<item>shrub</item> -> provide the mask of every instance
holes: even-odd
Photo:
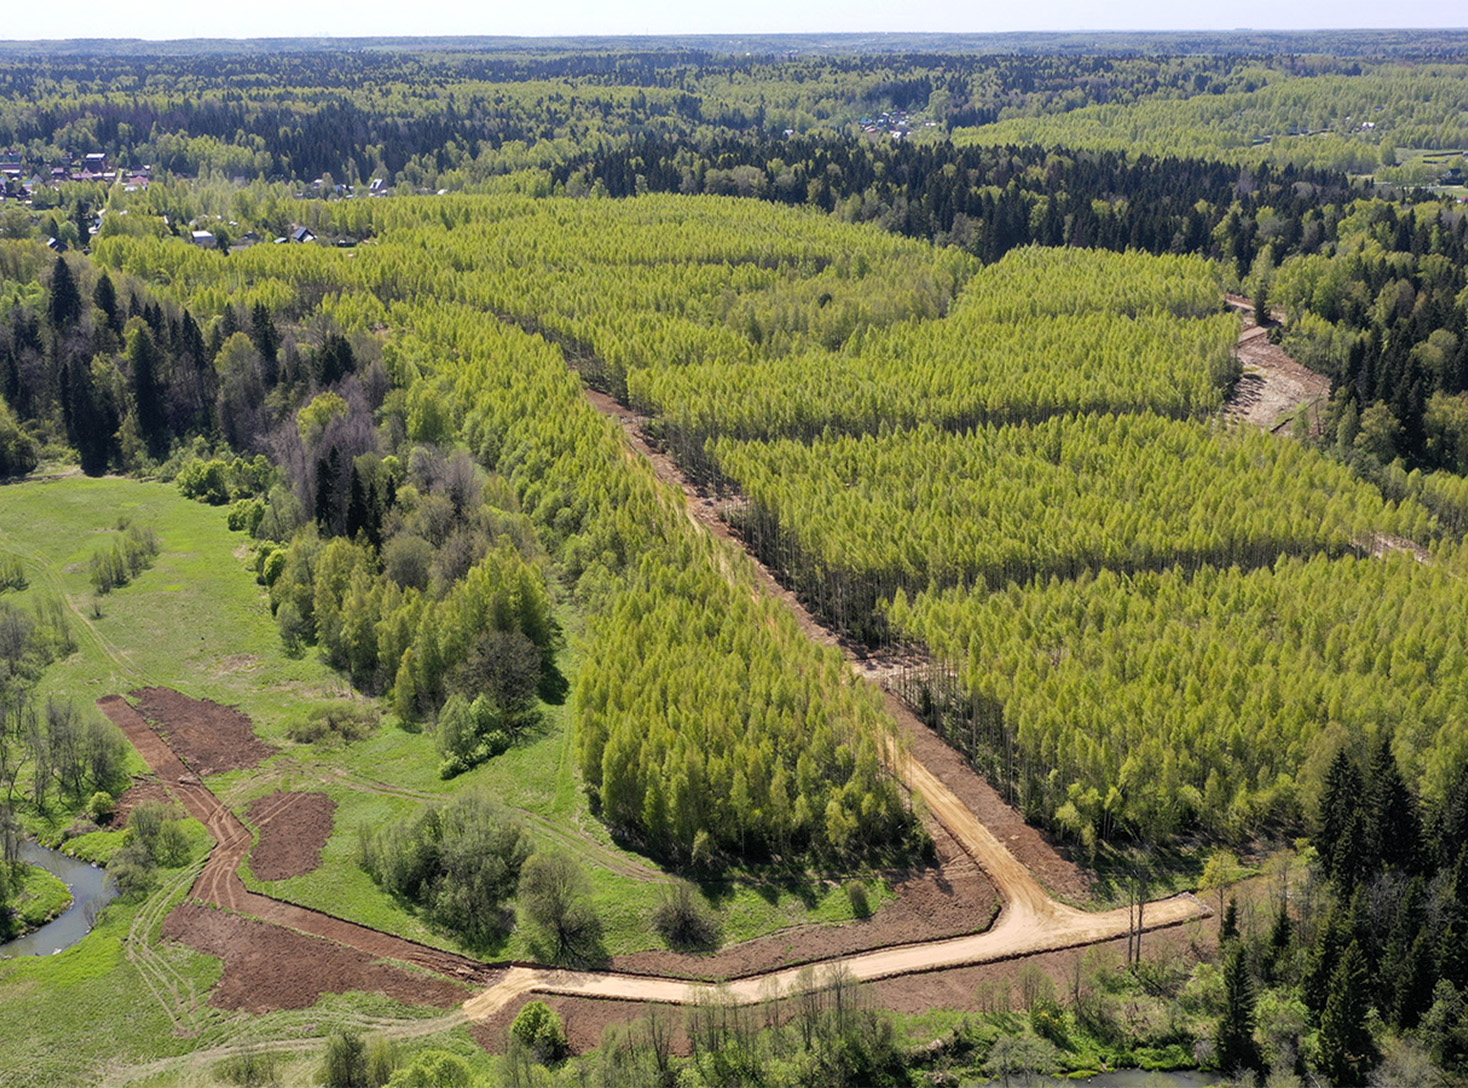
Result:
[[[87,804],[87,812],[94,821],[100,823],[110,818],[115,810],[115,801],[112,795],[105,791],[98,791],[92,795]]]
[[[328,1039],[321,1072],[321,1082],[329,1088],[372,1088],[368,1075],[366,1048],[360,1034],[348,1031],[334,1032]]]
[[[862,882],[854,880],[848,882],[845,887],[846,894],[854,915],[857,919],[865,919],[871,916],[871,910],[867,888]]]
[[[601,939],[600,923],[590,902],[591,884],[573,859],[562,853],[543,853],[534,855],[525,865],[519,883],[519,902],[527,916],[554,945],[551,957],[557,961],[590,959]]]
[[[298,743],[313,743],[325,746],[334,746],[364,739],[376,731],[380,722],[380,713],[371,706],[345,705],[318,709],[304,722],[292,725],[286,730],[290,739]]]
[[[231,504],[227,517],[227,526],[232,531],[243,531],[253,535],[263,519],[265,511],[264,501],[258,498],[237,500]]]
[[[278,1083],[276,1072],[277,1056],[267,1052],[262,1052],[246,1045],[239,1053],[216,1064],[213,1071],[215,1077],[243,1088],[264,1088]]]
[[[687,881],[679,880],[670,885],[653,913],[653,926],[671,948],[681,951],[715,949],[720,942],[720,927],[717,915],[706,907],[695,887]]]
[[[9,589],[22,590],[28,587],[28,581],[22,562],[18,556],[5,556],[0,558],[0,589]]]
[[[427,807],[416,816],[364,834],[361,843],[361,864],[384,889],[419,904],[429,922],[460,935],[471,943],[486,943],[509,928],[504,903],[513,893],[531,849],[531,839],[522,824],[485,797],[466,793],[446,805]]]
[[[397,1070],[385,1083],[390,1088],[470,1088],[473,1083],[473,1072],[467,1061],[456,1055],[444,1051],[431,1049],[419,1052],[407,1066]]]
[[[542,1001],[530,1001],[522,1008],[512,1025],[511,1032],[515,1039],[531,1049],[542,1062],[555,1062],[566,1055],[567,1043],[563,1023],[560,1016]]]

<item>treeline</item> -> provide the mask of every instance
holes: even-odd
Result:
[[[1325,440],[1368,474],[1399,459],[1409,468],[1442,469],[1461,475],[1468,470],[1468,327],[1468,217],[1449,203],[1425,202],[1415,207],[1399,207],[1383,200],[1355,204],[1338,226],[1338,242],[1330,252],[1287,259],[1275,273],[1262,269],[1259,277],[1288,317],[1285,344],[1307,364],[1331,377],[1335,394]]]
[[[1341,555],[1369,549],[1379,531],[1426,542],[1433,536],[1433,520],[1414,502],[1400,508],[1383,505],[1376,490],[1315,451],[1251,431],[1225,434],[1213,426],[1142,416],[1062,417],[1037,425],[945,433],[929,426],[873,437],[830,437],[808,443],[718,444],[712,450],[721,470],[750,502],[730,515],[752,547],[837,628],[873,638],[882,633],[878,606],[901,588],[911,594],[954,585],[997,589],[1007,584],[1075,577],[1084,572],[1269,566],[1281,555]]]
[[[1066,113],[1005,119],[996,124],[954,133],[954,143],[996,146],[1022,144],[1193,157],[1244,163],[1264,162],[1353,173],[1377,173],[1380,180],[1427,183],[1438,179],[1434,170],[1417,175],[1397,171],[1396,149],[1462,149],[1468,142],[1462,114],[1468,102],[1461,57],[1455,63],[1374,66],[1351,74],[1329,72],[1301,77],[1257,70],[1255,83],[1222,93],[1195,95],[1180,101],[1158,96],[1130,104],[1090,104]]]
[[[291,416],[302,398],[353,377],[360,366],[350,343],[330,329],[323,332],[318,346],[281,333],[271,309],[260,301],[245,312],[225,303],[200,326],[191,307],[158,298],[139,277],[99,267],[83,256],[54,256],[34,243],[6,243],[1,258],[15,291],[0,323],[0,391],[8,408],[0,414],[0,442],[13,473],[34,468],[40,445],[73,446],[86,474],[163,464],[196,439],[225,443],[242,452],[261,452],[269,446],[272,432]],[[381,388],[386,379],[367,377],[368,388]],[[12,417],[18,434],[2,438]]]
[[[992,263],[1011,249],[1029,244],[1142,250],[1153,253],[1195,253],[1232,260],[1246,270],[1259,249],[1273,241],[1281,255],[1287,251],[1314,252],[1327,238],[1323,209],[1349,200],[1356,192],[1341,172],[1251,162],[1246,166],[1165,152],[1137,155],[1124,149],[1068,150],[1066,143],[1012,140],[984,148],[929,141],[871,142],[820,134],[795,138],[726,135],[695,141],[645,138],[624,149],[594,152],[550,170],[571,196],[594,188],[616,197],[648,192],[711,193],[814,206],[851,221],[873,221],[893,232],[959,246]]]
[[[690,50],[583,53],[345,52],[331,50],[226,56],[36,57],[0,64],[0,146],[22,150],[23,165],[40,173],[67,157],[100,151],[127,165],[149,164],[177,173],[311,180],[328,175],[348,185],[379,179],[433,189],[484,181],[530,150],[540,166],[555,166],[592,149],[623,146],[644,133],[683,141],[715,132],[769,134],[839,129],[890,111],[914,113],[942,128],[988,124],[1006,116],[1064,114],[1087,106],[1251,92],[1297,68],[1296,59],[1253,56],[1065,56],[1044,54],[821,56],[781,59]],[[1354,62],[1312,57],[1314,70],[1360,72]]]
[[[976,593],[954,590],[897,597],[889,616],[895,628],[928,644],[939,666],[907,677],[906,694],[1029,814],[1089,843],[1134,839],[1152,842],[1192,827],[1232,841],[1301,827],[1324,769],[1313,755],[1334,738],[1372,736],[1392,729],[1409,778],[1427,797],[1442,798],[1467,750],[1456,671],[1468,657],[1457,585],[1462,562],[1456,545],[1443,543],[1429,563],[1399,552],[1372,559],[1286,558],[1259,570],[1205,568],[1124,575],[1109,571]]]
[[[755,594],[748,572],[688,523],[681,498],[657,485],[648,468],[629,458],[618,430],[590,407],[559,351],[508,326],[486,325],[470,308],[427,303],[397,310],[406,341],[433,348],[446,394],[462,413],[464,438],[485,462],[511,480],[525,510],[541,528],[592,617],[573,699],[583,780],[602,818],[648,851],[707,864],[723,854],[859,853],[902,841],[913,827],[888,764],[889,723],[870,692],[847,683],[841,656],[810,644],[787,613]],[[472,233],[444,235],[450,244],[474,246]]]

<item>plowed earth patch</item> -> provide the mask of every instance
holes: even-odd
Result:
[[[356,991],[376,992],[404,1003],[449,1008],[463,1001],[469,989],[441,977],[401,967],[336,942],[194,903],[184,903],[174,909],[163,924],[163,936],[224,960],[224,975],[208,999],[211,1006],[254,1013],[305,1008],[317,1002],[323,994]]]
[[[117,798],[110,824],[113,829],[125,828],[134,808],[146,802],[160,802],[173,805],[174,799],[162,783],[155,778],[147,778],[133,777],[131,786]]]
[[[195,774],[201,777],[255,766],[274,753],[275,749],[255,736],[250,718],[238,710],[206,700],[192,699],[168,688],[152,687],[131,692],[131,697],[139,713],[155,726],[170,746]]]
[[[614,971],[718,981],[806,963],[827,960],[892,945],[910,944],[980,932],[990,927],[1001,901],[993,885],[977,864],[939,827],[935,836],[942,859],[941,865],[893,877],[897,897],[868,918],[844,923],[801,926],[727,947],[710,954],[683,954],[666,949],[615,957],[611,966]]]
[[[258,829],[258,842],[250,854],[250,865],[255,877],[261,880],[281,880],[311,872],[320,865],[322,851],[332,831],[335,803],[325,792],[279,792],[254,800],[246,810],[246,819]]]

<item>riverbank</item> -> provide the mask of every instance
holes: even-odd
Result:
[[[64,881],[39,865],[23,863],[14,878],[17,890],[0,919],[0,955],[4,954],[3,945],[38,930],[70,908],[73,898],[70,890]]]
[[[48,955],[69,947],[90,932],[97,914],[117,893],[104,870],[34,843],[21,844],[21,858],[25,872],[23,889],[9,923],[11,930],[0,929],[5,939],[0,945],[0,958],[30,955]]]

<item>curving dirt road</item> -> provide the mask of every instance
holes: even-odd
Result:
[[[885,948],[825,962],[736,978],[717,988],[680,979],[511,965],[492,966],[247,890],[237,873],[252,843],[252,835],[235,814],[208,789],[130,703],[118,696],[107,696],[97,705],[118,725],[174,796],[209,829],[217,844],[194,885],[191,896],[265,921],[331,940],[385,958],[411,963],[448,977],[488,986],[462,1006],[469,1019],[487,1020],[519,998],[536,993],[686,1005],[714,992],[736,1003],[753,1003],[818,984],[821,973],[841,970],[858,980],[872,980],[1004,960],[1111,940],[1131,932],[1134,922],[1127,908],[1091,914],[1055,901],[1029,870],[942,779],[893,739],[894,772],[925,802],[927,811],[987,873],[1006,903],[993,927],[981,934]],[[629,456],[643,455],[663,481],[684,494],[689,519],[725,543],[716,543],[717,559],[731,575],[733,562],[747,561],[754,574],[755,590],[789,606],[808,635],[826,644],[840,644],[764,566],[740,549],[714,503],[698,494],[668,457],[648,445],[633,414],[610,398],[587,390],[592,405],[622,424],[630,443]],[[1190,895],[1147,903],[1144,930],[1173,926],[1210,913]],[[908,736],[926,729],[905,705],[881,688],[890,710]],[[870,661],[849,647],[844,648],[854,672],[863,682],[872,682]],[[1049,850],[1029,828],[1028,849]]]
[[[604,999],[686,1004],[714,992],[733,1003],[753,1003],[810,986],[822,971],[842,970],[863,981],[1002,960],[1096,943],[1126,935],[1135,924],[1128,908],[1092,914],[1057,902],[1014,855],[941,779],[915,758],[899,755],[895,741],[892,754],[895,769],[910,789],[923,798],[929,812],[984,869],[1006,902],[995,925],[982,934],[877,950],[811,966],[768,972],[735,979],[717,988],[675,979],[523,967],[511,967],[496,985],[466,1002],[463,1010],[474,1020],[488,1020],[518,998],[535,992]],[[689,518],[716,537],[738,546],[715,503],[700,495],[668,456],[652,447],[640,431],[641,418],[611,398],[588,388],[585,393],[591,405],[621,425],[631,446],[649,462],[661,480],[684,494]],[[824,627],[751,555],[759,590],[791,607],[806,634],[826,644],[841,644],[836,634]],[[1189,894],[1146,904],[1143,929],[1150,930],[1176,925],[1207,914],[1209,910]],[[882,688],[889,709],[906,732],[925,729],[906,706]],[[863,657],[846,646],[847,657],[857,675],[872,683]]]

